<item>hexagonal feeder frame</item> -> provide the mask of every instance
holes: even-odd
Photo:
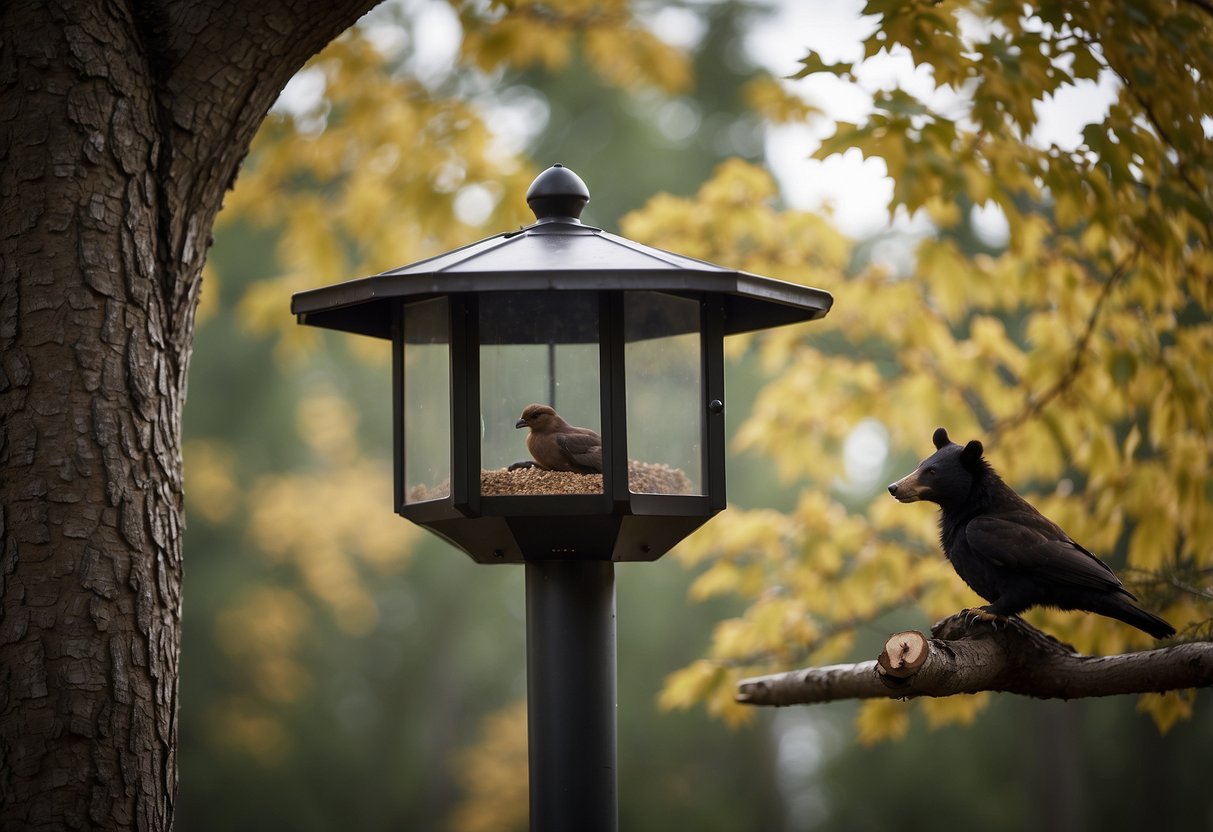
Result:
[[[646,246],[579,222],[589,192],[575,173],[558,165],[538,176],[527,196],[538,221],[523,229],[494,236],[445,254],[370,277],[296,294],[291,305],[300,323],[393,340],[396,511],[435,532],[483,564],[553,559],[653,561],[725,506],[723,336],[820,318],[833,301],[825,291],[741,272]],[[512,430],[521,408],[532,401],[579,409],[586,424],[599,430],[604,444],[602,481],[595,493],[486,493],[485,456],[500,458],[503,441],[513,441],[520,461],[526,457],[521,435],[489,443],[484,437]],[[681,488],[637,487],[638,472],[654,468],[660,474],[693,472]],[[653,365],[680,361],[677,390],[647,370]],[[633,448],[675,455],[678,465],[647,459]],[[516,375],[512,411],[510,393],[495,390]],[[534,366],[546,350],[548,370]],[[491,482],[496,487],[512,478],[503,473]],[[431,464],[413,463],[428,455]]]
[[[396,512],[445,538],[480,563],[526,562],[529,757],[532,830],[616,830],[616,687],[614,561],[655,560],[725,506],[723,336],[821,318],[833,303],[828,292],[734,270],[636,243],[579,222],[590,193],[577,175],[557,164],[537,177],[526,196],[536,216],[535,224],[374,276],[296,294],[291,303],[299,323],[392,340]],[[522,408],[531,403],[551,404],[573,422],[598,431],[602,441],[602,474],[543,471],[544,478],[559,476],[558,489],[533,478],[535,468],[511,472],[512,462],[527,462],[523,436],[512,431]]]

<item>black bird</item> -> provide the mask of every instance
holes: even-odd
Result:
[[[569,425],[552,407],[542,404],[531,404],[526,407],[516,424],[516,428],[530,427],[527,439],[527,447],[538,466],[548,470],[584,473],[603,473],[602,441],[598,434],[590,429]],[[526,467],[526,463],[516,463],[509,468]]]
[[[888,487],[890,494],[903,503],[927,500],[940,505],[940,544],[959,576],[989,604],[972,611],[982,618],[1008,617],[1035,606],[1087,611],[1114,618],[1162,639],[1176,632],[1168,622],[1134,605],[1135,599],[1106,564],[1075,541],[1010,488],[983,457],[983,445],[975,439],[963,447],[950,441],[944,428],[938,428],[932,437],[937,452],[921,462],[915,471]]]

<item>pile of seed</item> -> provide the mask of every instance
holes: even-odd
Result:
[[[602,474],[583,474],[572,472],[551,471],[538,468],[525,468],[512,471],[505,469],[487,470],[481,471],[481,494],[485,496],[601,493],[603,486]],[[691,484],[684,471],[667,465],[629,460],[629,487],[634,493],[687,494],[692,492]]]
[[[603,480],[602,474],[583,474],[572,472],[551,471],[535,467],[512,470],[505,469],[481,470],[481,495],[489,496],[568,494],[602,494]],[[658,463],[649,463],[629,460],[629,489],[636,493],[663,494],[691,494],[692,490],[691,482],[681,469]],[[446,480],[435,485],[416,485],[408,491],[407,502],[412,503],[445,498],[450,495],[450,482]]]
[[[481,496],[501,496],[518,495],[602,493],[603,479],[602,474],[583,474],[572,472],[553,471],[535,468],[481,470]]]
[[[692,486],[688,477],[681,469],[658,463],[646,463],[629,459],[629,489],[635,493],[670,494],[692,494]]]
[[[445,479],[436,485],[419,484],[409,489],[406,496],[407,504],[439,499],[443,499],[450,495],[450,479]]]

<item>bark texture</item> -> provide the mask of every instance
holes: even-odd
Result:
[[[373,4],[373,0],[263,0],[255,4],[210,0],[123,0],[105,3],[5,0],[0,9],[0,442],[0,829],[170,829],[176,789],[177,687],[182,575],[183,495],[180,426],[201,270],[215,215],[258,126],[283,85],[305,61]]]
[[[918,632],[893,633],[877,661],[805,669],[741,680],[737,700],[745,704],[775,706],[820,703],[844,699],[936,697],[984,691],[1009,692],[1039,698],[1072,698],[1153,692],[1213,686],[1213,642],[1188,643],[1141,652],[1103,657],[1083,656],[1015,617],[997,625],[982,621],[970,622],[961,614],[936,623],[930,639]]]

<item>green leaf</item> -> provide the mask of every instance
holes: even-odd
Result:
[[[931,112],[918,98],[899,88],[888,91],[877,93],[873,103],[876,108],[901,116],[927,115]]]
[[[1071,53],[1074,59],[1071,68],[1072,75],[1076,78],[1083,79],[1096,80],[1102,69],[1102,64],[1090,49],[1079,47]]]
[[[817,73],[828,73],[840,77],[849,78],[854,64],[843,62],[826,64],[818,53],[810,52],[798,62],[803,66],[799,71],[788,77],[794,80],[801,79]]]

